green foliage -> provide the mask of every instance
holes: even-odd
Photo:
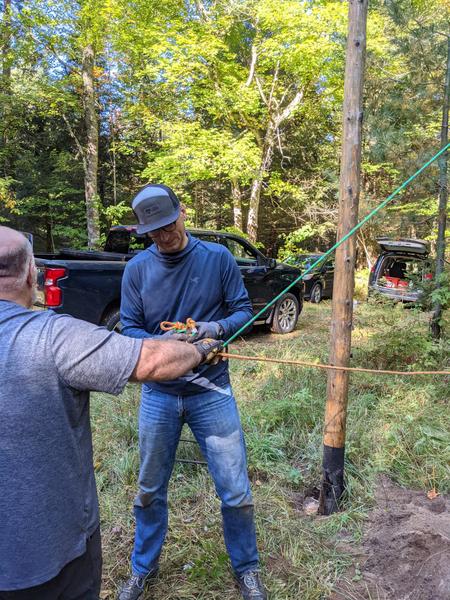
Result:
[[[12,21],[2,20],[1,35],[9,49],[2,54],[2,89],[0,96],[0,218],[22,229],[32,229],[40,245],[86,244],[83,154],[86,145],[81,67],[84,47],[91,45],[94,52],[94,80],[100,130],[98,181],[103,235],[111,224],[130,217],[125,209],[139,186],[151,179],[174,186],[187,205],[191,222],[199,227],[239,227],[245,231],[251,191],[261,178],[258,242],[280,257],[327,248],[335,241],[344,57],[347,25],[347,4],[334,0],[303,2],[270,0],[215,3],[141,0],[31,0],[25,4],[12,0]],[[374,206],[413,171],[435,147],[440,121],[446,47],[444,32],[449,9],[444,0],[429,2],[405,0],[373,4],[369,13],[361,215]],[[366,226],[360,260],[374,258],[376,235],[406,235],[431,239],[435,238],[437,168],[433,168],[406,190],[393,207]],[[272,154],[265,160],[268,141],[274,142]],[[276,131],[271,128],[287,110]],[[300,99],[291,110],[289,105],[298,95]]]
[[[122,201],[115,205],[110,205],[102,209],[103,214],[109,227],[120,224],[124,222],[127,222],[132,215],[132,211],[129,204]]]
[[[329,222],[325,222],[316,225],[309,223],[294,231],[289,234],[282,236],[284,243],[278,252],[278,258],[281,260],[286,260],[291,257],[295,258],[296,255],[310,252],[306,248],[316,241],[326,236],[328,232],[333,230],[333,224]]]
[[[444,271],[436,282],[436,277],[428,279],[423,279],[419,277],[412,278],[413,284],[422,293],[418,304],[425,310],[431,310],[433,306],[436,302],[439,302],[444,310],[450,307],[450,271]]]
[[[360,269],[355,274],[355,278],[354,299],[360,302],[367,300],[368,289],[369,271],[368,269]]]
[[[450,348],[447,341],[435,342],[427,333],[427,316],[418,309],[405,308],[400,304],[394,306],[388,302],[382,312],[382,318],[380,323],[383,327],[371,335],[362,355],[358,350],[357,355],[366,367],[382,369],[407,370],[416,370],[425,369],[430,370],[443,368],[450,357]],[[401,319],[401,327],[397,324]]]
[[[18,208],[17,210],[16,200],[14,196],[13,187],[16,182],[12,178],[8,177],[0,178],[0,222],[6,222],[9,220],[4,216],[2,216],[2,213],[7,214],[18,214]]]

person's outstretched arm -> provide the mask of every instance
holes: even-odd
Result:
[[[65,384],[78,390],[102,391],[116,394],[120,394],[129,380],[134,381],[171,380],[185,374],[203,362],[213,359],[215,354],[221,347],[221,342],[204,340],[193,344],[177,341],[144,340],[130,338],[66,315],[55,315],[49,321],[51,342],[50,347],[60,378]]]
[[[202,357],[200,353],[194,345],[183,342],[167,340],[168,341],[160,341],[153,339],[144,339],[142,345],[140,355],[129,381],[152,381],[171,380],[180,377],[197,366],[202,361]]]

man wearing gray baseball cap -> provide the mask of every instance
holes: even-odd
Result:
[[[220,362],[169,382],[143,384],[139,418],[140,464],[138,491],[134,504],[136,527],[131,575],[118,595],[118,600],[135,600],[143,593],[145,585],[157,575],[159,560],[167,529],[168,518],[167,489],[183,424],[188,424],[201,448],[221,501],[224,538],[235,576],[244,600],[266,600],[267,596],[260,578],[252,496],[247,471],[245,445],[239,415],[231,387],[227,361]],[[188,342],[207,338],[226,339],[247,323],[252,316],[252,307],[235,260],[224,246],[199,240],[189,234],[185,228],[186,211],[172,190],[164,185],[151,184],[144,187],[133,200],[132,207],[139,223],[137,233],[149,236],[155,243],[127,263],[122,283],[121,321],[124,335],[137,338],[182,339]],[[184,322],[190,317],[196,321],[196,335],[161,333],[160,326],[161,321]]]
[[[180,215],[181,210],[179,201],[177,197],[171,189],[161,184],[151,184],[146,186],[137,194],[132,203],[132,208],[138,220],[137,233],[144,234],[168,226],[176,222]]]

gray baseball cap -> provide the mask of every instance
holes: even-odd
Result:
[[[180,204],[179,200],[173,191],[167,186],[160,184],[148,184],[138,192],[132,202],[132,209],[138,220],[137,233],[144,234],[166,226],[177,220],[180,214]]]

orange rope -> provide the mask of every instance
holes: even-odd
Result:
[[[195,320],[188,318],[185,323],[180,322],[176,322],[164,321],[160,323],[161,330],[166,331],[174,330],[174,331],[183,333],[192,331],[196,325]]]
[[[221,352],[217,355],[227,359],[231,358],[233,359],[275,363],[309,367],[330,370],[336,370],[352,372],[361,372],[379,374],[407,376],[432,375],[445,375],[450,376],[450,371],[407,371],[385,370],[331,365],[306,361],[296,360],[277,359],[258,356],[251,356],[225,352]],[[186,323],[165,321],[160,323],[160,328],[164,331],[172,330],[182,333],[190,333],[195,329],[196,323],[192,318],[187,318]]]
[[[450,376],[450,371],[405,371],[383,370],[371,369],[365,368],[349,367],[330,365],[305,361],[295,360],[276,359],[264,357],[256,356],[241,355],[233,353],[222,352],[217,355],[225,358],[229,358],[243,360],[257,361],[310,367],[323,369],[338,370],[354,372],[362,372],[379,374],[407,376],[426,375],[445,375]]]

